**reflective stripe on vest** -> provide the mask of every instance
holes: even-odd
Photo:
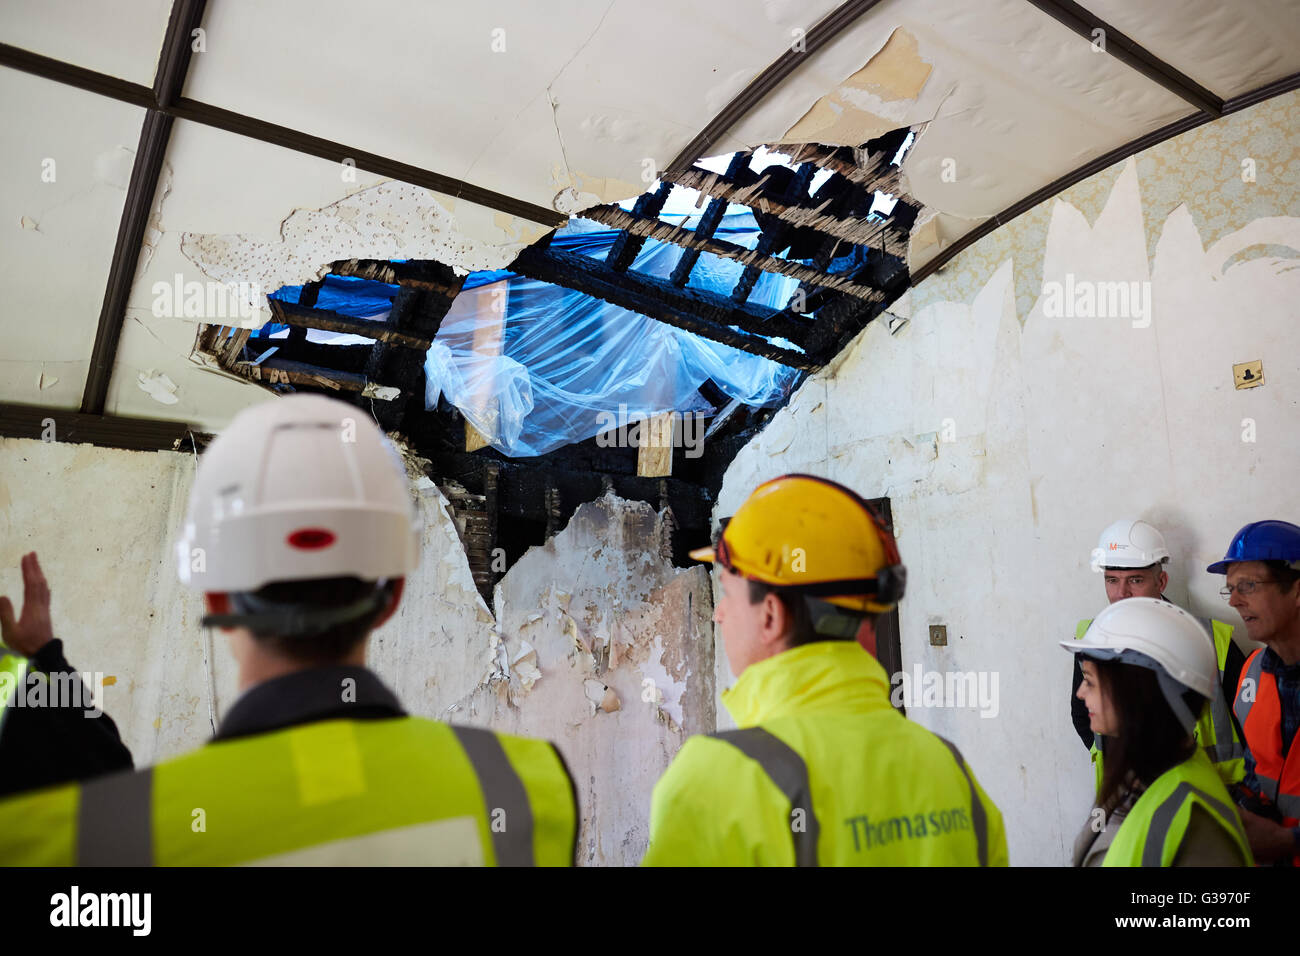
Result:
[[[951,752],[967,781],[970,791],[972,811],[972,825],[977,839],[977,858],[981,867],[988,867],[988,830],[987,815],[978,795],[974,781],[964,760],[957,747],[945,738],[939,737]]]
[[[150,866],[154,864],[153,841],[153,772],[151,767],[136,771],[124,771],[89,781],[81,788],[76,825],[76,866]]]
[[[1234,712],[1243,728],[1246,724],[1254,703],[1258,696],[1258,690],[1262,673],[1262,647],[1253,652],[1243,673],[1233,705]],[[1242,689],[1248,679],[1251,683],[1252,693],[1249,700],[1243,698]]]
[[[1195,807],[1200,805],[1231,838],[1239,852],[1242,865],[1250,866],[1253,861],[1245,832],[1216,769],[1202,750],[1197,749],[1191,757],[1162,774],[1138,799],[1119,828],[1103,862],[1106,867],[1126,866],[1165,867],[1172,865],[1181,847]]]
[[[498,866],[534,866],[532,811],[524,785],[505,753],[499,740],[493,732],[478,728],[452,725],[452,729],[471,761],[483,792],[488,817],[492,820],[495,810],[504,810],[509,826],[501,828],[492,827],[493,848]]]
[[[1294,740],[1286,757],[1281,754],[1281,706],[1275,676],[1264,671],[1262,665],[1264,649],[1260,648],[1252,654],[1243,673],[1233,708],[1247,736],[1247,741],[1255,762],[1255,772],[1265,797],[1281,811],[1286,826],[1294,826],[1300,818],[1300,751]],[[1252,692],[1248,701],[1245,693],[1248,681]],[[1253,712],[1255,719],[1254,724],[1248,724]],[[1263,708],[1256,712],[1257,703]]]
[[[800,831],[792,827],[796,866],[818,866],[817,846],[820,828],[812,803],[810,782],[806,762],[794,749],[774,735],[760,727],[723,731],[709,735],[731,744],[757,763],[791,803],[791,815],[802,809],[807,825]],[[976,837],[978,866],[987,867],[989,858],[987,813],[981,801],[974,781],[957,747],[942,737],[937,737],[952,754],[967,783],[970,792],[972,828]]]
[[[1237,834],[1240,842],[1248,842],[1237,814],[1231,806],[1194,787],[1189,782],[1181,782],[1167,799],[1162,802],[1152,815],[1142,853],[1142,867],[1160,867],[1164,865],[1163,861],[1166,843],[1178,812],[1190,797],[1197,796],[1212,808],[1220,818],[1220,824],[1229,827]]]
[[[810,784],[806,762],[794,749],[774,735],[760,727],[717,732],[711,735],[732,745],[761,766],[771,780],[790,802],[792,817],[796,811],[803,811],[805,826],[798,828],[791,826],[795,856],[795,865],[801,867],[815,867],[819,865],[817,845],[821,829],[812,805]]]

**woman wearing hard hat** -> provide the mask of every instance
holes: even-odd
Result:
[[[1218,677],[1214,646],[1203,626],[1182,608],[1154,598],[1130,598],[1111,604],[1096,617],[1083,639],[1060,644],[1080,657],[1085,678],[1078,693],[1087,706],[1093,731],[1115,739],[1108,747],[1105,771],[1094,808],[1074,847],[1075,866],[1250,866],[1253,861],[1243,827],[1220,777],[1192,734]]]

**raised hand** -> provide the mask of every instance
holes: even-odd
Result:
[[[21,567],[24,584],[23,604],[20,617],[15,618],[13,605],[7,597],[0,596],[0,637],[8,648],[17,653],[30,657],[34,655],[53,638],[50,610],[50,591],[35,552],[22,556]]]

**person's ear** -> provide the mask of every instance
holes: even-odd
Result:
[[[877,656],[875,620],[868,618],[862,621],[858,630],[856,637],[857,642],[874,657]]]
[[[404,592],[405,577],[400,577],[394,580],[390,597],[383,610],[372,626],[371,630],[376,630],[388,621],[397,610]]]
[[[207,610],[209,615],[225,615],[231,612],[231,603],[229,594],[224,592],[205,592],[204,597]],[[232,627],[225,626],[218,628],[223,631],[232,631]]]
[[[1168,574],[1164,570],[1160,570],[1158,578],[1158,590],[1162,595],[1166,589],[1168,582]]]
[[[763,644],[771,644],[780,642],[783,638],[789,622],[789,616],[785,605],[775,593],[770,591],[764,596],[760,638]]]

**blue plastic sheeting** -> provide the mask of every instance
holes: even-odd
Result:
[[[314,307],[350,316],[381,321],[386,319],[392,307],[392,302],[398,291],[398,286],[361,278],[327,275],[323,281]],[[284,286],[267,298],[298,304],[303,286]],[[268,323],[254,333],[253,337],[269,337],[289,327],[279,323]]]
[[[472,274],[444,320],[426,359],[426,408],[433,408],[444,395],[493,446],[510,457],[536,456],[607,431],[613,422],[632,422],[665,412],[713,412],[697,389],[709,379],[728,397],[750,405],[762,405],[785,397],[799,374],[798,370],[695,335],[577,292],[502,271]],[[575,218],[553,238],[554,246],[603,260],[619,233]],[[738,262],[702,253],[688,285],[728,295],[743,267]],[[634,263],[635,271],[667,278],[685,250],[672,244],[648,239]],[[783,308],[799,282],[781,275],[762,273],[748,301],[775,310]],[[715,236],[749,246],[759,230],[748,210],[727,215]],[[693,227],[697,215],[684,223]]]

